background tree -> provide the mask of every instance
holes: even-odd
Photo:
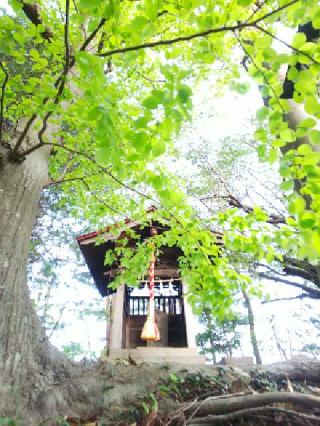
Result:
[[[213,364],[217,364],[217,355],[223,355],[228,357],[232,357],[234,351],[240,347],[240,334],[237,328],[239,325],[243,325],[247,322],[239,316],[234,316],[233,318],[220,320],[214,317],[214,316],[209,309],[204,309],[199,321],[205,326],[205,331],[197,335],[197,345],[200,346],[202,354],[206,355],[207,359],[213,362]]]

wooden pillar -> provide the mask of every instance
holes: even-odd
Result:
[[[186,284],[183,283],[182,285],[184,300],[184,313],[186,329],[187,343],[187,347],[190,348],[196,348],[196,335],[198,334],[197,325],[197,321],[193,313],[191,305],[188,303],[186,295],[188,291],[187,288]]]
[[[118,287],[116,293],[112,297],[112,303],[111,324],[110,347],[110,349],[122,349],[123,333],[123,318],[124,314],[123,310],[124,302],[125,286],[123,285]]]
[[[106,354],[109,355],[110,348],[111,330],[111,298],[112,297],[108,296],[106,298]]]

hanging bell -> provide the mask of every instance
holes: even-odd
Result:
[[[145,341],[155,342],[160,340],[160,335],[159,330],[157,324],[155,320],[154,311],[154,300],[150,300],[148,314],[147,318],[143,326],[141,334],[141,339]]]

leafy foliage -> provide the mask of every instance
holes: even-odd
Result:
[[[319,45],[300,31],[294,36],[287,53],[279,53],[273,45],[277,22],[290,29],[312,21],[314,29],[320,28],[317,0],[276,0],[258,5],[252,0],[187,1],[167,2],[157,1],[81,0],[71,3],[67,0],[63,11],[54,3],[41,2],[38,22],[34,23],[27,19],[22,10],[22,1],[11,1],[16,17],[0,16],[0,42],[3,118],[14,125],[27,120],[22,132],[10,148],[12,161],[21,160],[48,144],[55,150],[50,157],[50,176],[53,183],[63,185],[63,203],[68,204],[73,214],[97,224],[104,220],[118,219],[129,215],[146,223],[151,219],[144,212],[151,203],[158,206],[152,217],[170,228],[151,242],[141,243],[135,251],[122,247],[114,256],[122,255],[123,274],[117,281],[135,282],[146,266],[152,250],[175,245],[181,249],[180,267],[182,277],[190,289],[189,299],[193,304],[210,303],[221,318],[231,306],[233,296],[240,286],[250,287],[250,279],[230,262],[230,252],[244,253],[266,262],[281,261],[284,254],[318,264],[320,253],[319,131],[314,127],[320,115],[320,107],[317,96],[320,54]],[[238,65],[243,61],[249,75],[260,86],[262,95],[269,102],[256,113],[259,124],[254,135],[258,143],[257,151],[262,161],[278,162],[282,180],[281,189],[288,200],[286,222],[275,229],[270,227],[267,213],[258,207],[245,214],[237,208],[213,215],[205,222],[197,216],[180,181],[165,165],[165,156],[175,155],[174,142],[184,122],[192,117],[192,96],[199,80],[207,77],[213,64],[224,63],[225,71],[220,83],[243,93],[248,89]],[[289,128],[286,118],[293,100],[310,115],[295,128]],[[289,67],[288,78],[294,86],[291,100],[281,98],[284,88],[278,74],[283,65]],[[38,140],[30,146],[26,138],[30,125],[38,131]],[[223,231],[223,245],[218,244],[219,237],[211,229]],[[6,134],[3,143],[13,140]]]
[[[205,330],[197,335],[197,344],[201,349],[201,353],[205,354],[206,356],[216,364],[217,360],[217,355],[224,355],[232,358],[233,351],[240,347],[240,333],[237,329],[238,326],[247,324],[246,319],[239,316],[235,316],[232,318],[227,318],[220,320],[214,317],[211,313],[209,309],[205,309],[199,321],[205,326]]]

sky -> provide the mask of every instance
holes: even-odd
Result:
[[[222,96],[218,96],[214,86],[215,78],[213,74],[208,81],[204,82],[199,86],[193,99],[195,110],[191,133],[212,142],[212,155],[221,148],[221,142],[224,137],[238,137],[253,130],[251,121],[257,109],[261,103],[257,87],[252,82],[246,95],[239,95],[232,91],[228,91]],[[308,302],[309,307],[302,301],[279,302],[267,304],[263,304],[258,300],[253,300],[253,307],[256,318],[257,337],[261,347],[263,362],[268,363],[280,360],[280,355],[276,347],[274,339],[274,332],[271,326],[273,315],[276,330],[290,358],[290,345],[293,349],[291,354],[296,355],[301,344],[301,335],[305,339],[314,340],[314,333],[309,325],[305,322],[312,313],[317,317],[317,302]],[[54,333],[51,342],[60,348],[71,342],[80,343],[85,350],[99,355],[104,347],[105,331],[105,322],[97,322],[94,316],[83,319],[79,318],[79,309],[76,305],[84,300],[100,309],[104,308],[105,302],[94,287],[87,286],[73,279],[68,266],[62,268],[58,271],[60,283],[59,290],[53,295],[53,300],[58,306],[62,301],[60,289],[63,289],[63,302],[69,301],[72,308],[63,314],[62,321],[67,324],[65,328]],[[298,293],[283,285],[265,282],[263,284],[272,297],[289,297]],[[248,328],[242,330],[242,349],[236,352],[237,355],[251,355],[251,349]],[[282,38],[290,40],[291,34],[286,30],[278,28]],[[4,0],[0,0],[0,7],[7,7],[8,3]],[[200,324],[196,320],[194,325],[201,330]],[[284,46],[277,44],[277,49],[284,50]],[[61,247],[56,249],[61,254]],[[58,316],[58,308],[54,314]]]

